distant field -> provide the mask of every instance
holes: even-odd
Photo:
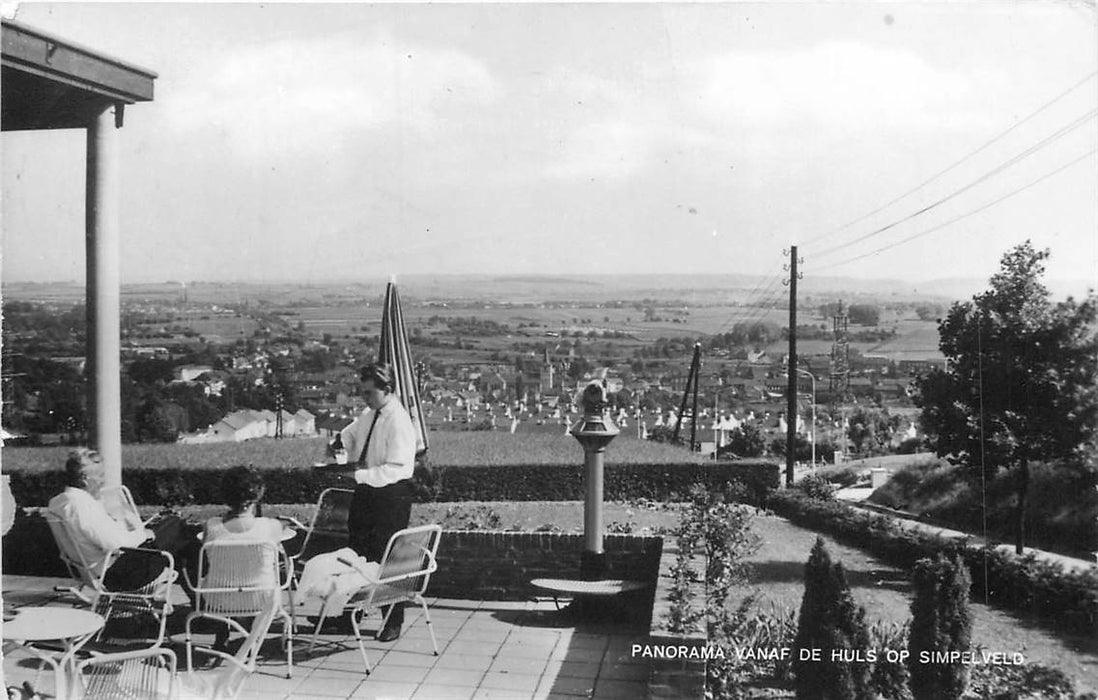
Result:
[[[405,321],[410,329],[419,327],[428,332],[427,322],[432,316],[449,317],[475,317],[509,326],[513,333],[505,342],[517,342],[525,340],[543,340],[549,332],[571,336],[576,333],[616,331],[628,334],[644,341],[651,341],[661,337],[698,336],[730,331],[735,322],[748,318],[782,324],[788,318],[785,310],[732,306],[687,307],[682,314],[672,309],[656,308],[656,314],[662,321],[644,321],[644,312],[633,307],[619,308],[457,307],[451,308],[405,304],[404,308]],[[293,326],[302,320],[309,331],[319,333],[328,332],[338,336],[365,332],[372,335],[379,332],[381,312],[380,305],[363,305],[300,307],[285,310],[293,313],[283,317]],[[500,338],[471,338],[485,342],[504,340]],[[518,325],[536,323],[537,327],[520,329]]]
[[[867,352],[893,356],[895,360],[906,359],[911,360],[934,359],[943,357],[939,349],[939,334],[937,325],[934,321],[927,322],[915,320],[904,320],[897,324],[898,335],[872,348]]]
[[[281,440],[260,439],[237,443],[222,443],[201,445],[151,444],[123,446],[123,468],[143,467],[200,469],[216,469],[237,464],[252,464],[262,467],[305,467],[324,459],[325,442],[323,438]],[[582,449],[573,437],[561,435],[512,435],[507,432],[472,431],[468,432],[432,432],[430,455],[433,464],[440,465],[577,464],[583,461]],[[682,448],[641,440],[623,433],[607,449],[607,464],[632,464],[690,462],[702,459]],[[69,447],[4,447],[0,455],[4,471],[21,470],[53,470],[62,468]]]

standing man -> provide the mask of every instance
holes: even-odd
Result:
[[[354,474],[356,484],[349,515],[348,529],[350,545],[359,555],[380,563],[390,538],[395,532],[408,527],[413,496],[412,483],[415,463],[416,437],[414,426],[406,410],[396,395],[392,393],[393,381],[391,368],[385,364],[371,364],[362,368],[360,376],[368,409],[340,433],[350,463],[357,465]],[[396,639],[400,636],[404,615],[403,604],[395,604],[388,614],[387,622],[376,638],[385,643]]]

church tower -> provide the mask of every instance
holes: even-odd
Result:
[[[549,392],[554,388],[555,370],[549,355],[547,346],[544,351],[544,357],[543,364],[540,370],[540,381],[542,394]]]

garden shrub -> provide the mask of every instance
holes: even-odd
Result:
[[[689,493],[694,484],[702,484],[710,492],[725,492],[730,484],[741,483],[738,499],[758,505],[779,485],[779,466],[770,462],[744,462],[641,464],[608,464],[605,469],[604,492],[606,500],[646,499],[664,502]],[[421,501],[451,502],[462,501],[558,501],[583,500],[585,495],[583,466],[579,465],[547,465],[448,466],[438,471],[432,488],[419,490],[416,497]],[[138,505],[167,505],[223,503],[220,492],[220,470],[211,468],[200,471],[180,468],[130,468],[125,470],[124,479]],[[349,479],[334,472],[309,468],[263,468],[267,503],[314,503],[321,491],[329,487],[353,487]],[[11,487],[17,503],[22,507],[43,506],[65,487],[63,471],[11,471]]]
[[[967,697],[978,698],[982,700],[1030,700],[1036,698],[1043,700],[1095,700],[1095,693],[1077,694],[1072,680],[1059,669],[1031,663],[1021,666],[990,664],[973,666],[971,683]]]
[[[884,650],[900,650],[906,648],[909,631],[909,623],[886,623],[879,620],[869,627],[871,647],[878,652],[871,676],[871,687],[878,697],[890,700],[912,700],[909,688],[909,674],[906,666],[901,660],[889,661]]]
[[[735,605],[729,604],[732,588],[747,583],[751,567],[746,559],[761,547],[761,540],[751,527],[753,515],[752,509],[730,502],[736,497],[735,489],[713,493],[699,485],[691,490],[691,500],[676,531],[678,550],[671,572],[673,580],[668,596],[671,603],[667,625],[673,633],[682,634],[695,630],[703,622],[707,640],[729,650],[722,659],[718,657],[706,661],[706,696],[716,698],[742,698],[745,684],[756,672],[753,661],[741,659],[732,651],[753,628],[750,612],[756,601],[755,594],[748,593]],[[700,583],[704,583],[705,596],[704,607],[699,607],[696,594]],[[703,560],[704,573],[697,571],[698,559]]]
[[[834,496],[835,486],[821,475],[815,474],[809,474],[794,484],[794,488],[809,498],[822,501],[833,500]]]
[[[872,553],[897,566],[911,568],[919,559],[956,552],[962,557],[972,577],[971,595],[988,603],[1052,621],[1058,629],[1090,634],[1098,633],[1098,572],[1093,569],[1070,571],[1055,563],[1039,560],[1032,554],[1020,557],[1001,549],[971,546],[967,540],[946,539],[929,533],[902,527],[891,517],[865,511],[841,502],[812,500],[794,491],[775,491],[770,494],[767,504],[770,509],[797,524],[831,536]]]
[[[805,568],[805,590],[798,622],[798,629],[793,651],[796,697],[801,700],[859,700],[871,698],[870,680],[872,668],[868,662],[853,657],[869,648],[869,636],[865,621],[865,610],[854,602],[841,562],[832,562],[821,537],[817,539]],[[820,650],[820,661],[801,660],[801,650]],[[839,654],[842,658],[833,660],[832,653]]]
[[[912,576],[913,585],[912,618],[908,644],[908,668],[910,675],[910,686],[914,700],[959,700],[967,687],[969,676],[968,666],[963,663],[924,663],[920,657],[924,653],[968,652],[971,642],[972,619],[969,608],[969,594],[971,579],[961,557],[955,553],[948,558],[940,554],[933,559],[921,559],[916,563]]]

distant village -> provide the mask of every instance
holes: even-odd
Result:
[[[434,347],[417,331],[411,337],[417,368],[424,417],[431,429],[563,433],[579,417],[576,396],[593,379],[604,381],[618,427],[639,438],[665,439],[676,430],[687,439],[692,432],[701,451],[714,454],[729,444],[734,431],[751,424],[767,439],[785,433],[785,357],[763,349],[732,351],[726,348],[710,350],[697,380],[697,427],[693,427],[693,395],[687,402],[688,359],[621,362],[588,354],[578,341],[553,333],[534,343],[523,333],[522,351],[487,359],[472,351],[433,362]],[[332,435],[365,408],[357,389],[357,367],[374,358],[369,338],[313,337],[273,314],[253,314],[259,326],[249,339],[220,343],[191,331],[185,319],[199,313],[226,316],[240,312],[218,305],[185,308],[153,304],[129,307],[131,316],[172,319],[157,326],[132,324],[123,345],[123,364],[132,376],[158,372],[134,418],[155,422],[155,440],[192,444]],[[912,378],[942,363],[934,358],[908,358],[856,353],[843,358],[843,412],[836,410],[834,352],[799,357],[801,376],[797,429],[814,443],[829,443],[843,453],[849,412],[859,405],[888,413],[890,448],[917,437],[917,412],[909,395]],[[38,331],[5,325],[5,393],[4,416],[5,440],[44,444],[79,440],[80,424],[75,417],[58,431],[26,430],[28,426],[45,425],[42,414],[54,408],[42,390],[19,390],[21,372],[13,371],[15,354],[42,339]],[[43,359],[40,346],[38,359],[66,367],[76,377],[83,377],[84,357],[54,353]]]

